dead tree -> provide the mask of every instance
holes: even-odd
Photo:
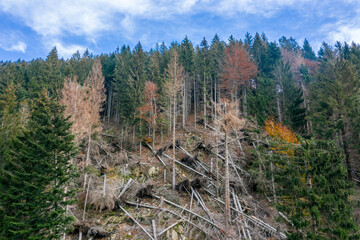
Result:
[[[175,146],[176,123],[177,113],[177,102],[178,96],[182,89],[184,85],[184,69],[181,65],[179,61],[179,57],[177,51],[172,48],[171,53],[171,59],[168,65],[167,72],[167,80],[165,83],[165,88],[169,96],[172,101],[173,118],[172,131],[173,136],[172,138],[173,146]],[[172,187],[175,191],[175,178],[176,174],[175,169],[175,161],[173,161],[172,166]],[[173,159],[175,159],[175,148],[173,148]]]
[[[219,119],[216,121],[220,128],[220,130],[223,130],[225,135],[225,213],[226,231],[229,235],[230,213],[230,184],[229,163],[228,136],[232,128],[238,128],[244,126],[246,120],[238,118],[238,111],[236,105],[232,103],[227,99],[221,99],[219,105],[217,107]]]

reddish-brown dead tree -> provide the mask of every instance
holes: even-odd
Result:
[[[244,88],[243,89],[242,93],[243,99],[243,114],[246,115],[246,83],[257,75],[258,71],[257,67],[250,58],[245,48],[237,44],[232,44],[225,49],[224,63],[222,71],[222,83],[220,87],[224,89],[226,93],[230,94],[232,101],[234,101],[237,93],[240,87]]]
[[[152,146],[154,149],[155,134],[156,130],[156,126],[157,120],[160,116],[159,111],[157,107],[157,102],[158,96],[157,92],[158,88],[156,84],[150,81],[147,81],[145,85],[145,104],[142,106],[138,108],[139,114],[137,117],[143,120],[148,124],[149,130],[149,136],[150,134],[150,130],[152,130]]]

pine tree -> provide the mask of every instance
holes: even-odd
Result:
[[[70,127],[71,125],[63,115],[63,107],[59,105],[48,97],[44,90],[35,101],[32,109],[30,118],[26,128],[16,139],[7,153],[6,162],[4,167],[0,169],[0,207],[3,211],[3,220],[0,227],[0,235],[2,239],[52,239],[59,238],[62,232],[66,230],[71,220],[65,213],[65,205],[71,202],[72,191],[64,191],[73,175],[73,171],[69,160],[74,156],[75,152],[73,141],[73,137],[70,133]]]

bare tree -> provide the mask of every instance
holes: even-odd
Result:
[[[243,127],[245,123],[245,120],[238,117],[238,107],[227,99],[221,99],[217,107],[216,108],[218,113],[219,119],[216,121],[220,128],[220,130],[224,131],[225,141],[225,216],[226,228],[227,234],[229,234],[230,214],[230,187],[229,160],[228,139],[230,131],[233,129],[237,129]]]
[[[175,137],[176,129],[177,107],[177,100],[184,86],[184,82],[185,74],[184,69],[181,65],[179,61],[179,57],[177,52],[174,48],[171,51],[171,58],[167,68],[167,80],[165,84],[165,88],[172,102],[173,118],[173,122],[172,126],[173,134],[172,140],[173,144],[173,158],[172,169],[173,173],[172,178],[172,188],[175,189],[175,175],[176,177],[175,168]]]

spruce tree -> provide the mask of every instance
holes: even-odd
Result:
[[[316,59],[316,56],[310,44],[307,39],[305,39],[303,45],[302,51],[302,55],[305,59],[314,60]]]
[[[4,167],[0,168],[0,208],[3,214],[0,229],[0,239],[57,239],[66,228],[72,219],[65,214],[65,205],[71,203],[73,192],[66,188],[74,174],[70,162],[75,153],[73,137],[70,133],[70,124],[63,114],[63,107],[59,105],[48,97],[44,90],[34,102],[29,120],[26,129],[14,140],[6,154],[6,161]]]

